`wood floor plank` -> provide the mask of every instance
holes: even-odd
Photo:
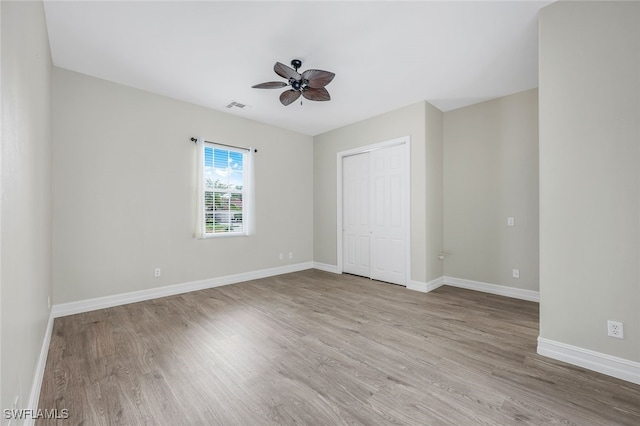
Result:
[[[555,423],[585,425],[640,425],[640,386],[536,355],[538,304],[446,286],[424,295],[398,286],[352,276],[310,270],[59,318],[55,320],[40,398],[40,408],[69,409],[69,420],[39,419],[36,425],[278,425],[287,424],[332,425],[447,425],[478,424],[495,425]]]

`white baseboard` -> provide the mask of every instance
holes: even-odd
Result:
[[[540,337],[538,337],[537,353],[550,358],[565,362],[627,381],[640,385],[640,363],[609,355],[578,347]]]
[[[436,289],[444,285],[444,277],[440,277],[428,282],[423,282],[411,280],[409,282],[407,285],[407,289],[427,293]]]
[[[409,281],[407,288],[413,290],[427,293],[436,289],[443,285],[456,287],[493,294],[530,301],[539,302],[539,292],[487,283],[452,277],[444,276],[435,279],[427,283],[413,280]]]
[[[49,316],[43,339],[40,353],[36,367],[28,403],[27,409],[32,410],[31,412],[36,412],[38,408],[39,399],[48,353],[51,338],[54,319],[53,314],[51,309]],[[30,426],[34,424],[35,419],[30,417],[24,420],[24,426]]]
[[[205,289],[257,279],[314,268],[313,262],[300,263],[219,277],[143,290],[65,303],[52,305],[52,314],[54,318],[132,303]]]
[[[406,288],[412,290],[427,293],[445,285],[509,297],[535,302],[539,302],[539,292],[530,290],[521,289],[493,284],[446,276],[442,276],[431,281],[425,282],[409,280]],[[335,265],[331,265],[318,262],[313,262],[313,268],[337,274],[340,273]]]
[[[332,273],[339,274],[340,272],[337,266],[336,265],[332,265],[319,262],[313,262],[313,268],[316,269]]]
[[[444,276],[444,285],[447,285],[472,290],[498,295],[536,302],[540,301],[539,291],[535,291],[516,288],[493,284],[452,277]]]

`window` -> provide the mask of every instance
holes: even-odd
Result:
[[[222,235],[250,235],[252,231],[252,156],[252,149],[246,150],[205,142],[199,139],[199,199],[199,237],[204,238]]]

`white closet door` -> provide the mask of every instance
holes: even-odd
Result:
[[[403,209],[403,202],[407,185],[404,181],[404,171],[405,145],[399,145],[370,152],[371,189],[370,193],[371,231],[371,278],[378,280],[399,284],[406,285],[405,220]]]
[[[343,233],[342,237],[343,251],[343,272],[363,276],[382,281],[406,285],[406,246],[405,199],[408,186],[405,176],[405,166],[406,145],[403,144],[359,154],[343,157],[342,161],[343,193]]]
[[[370,277],[370,227],[369,196],[370,192],[369,153],[364,153],[343,158],[343,271],[352,274]]]

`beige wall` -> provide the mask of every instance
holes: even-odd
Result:
[[[54,67],[53,82],[53,245],[54,302],[60,303],[116,294],[258,270],[313,260],[313,185],[312,138],[307,136]],[[207,140],[234,145],[256,147],[256,235],[249,237],[233,237],[198,240],[193,238],[195,223],[195,144],[188,140],[193,136],[202,136]],[[278,260],[279,252],[295,254],[293,260]],[[156,267],[162,268],[162,277],[155,278],[153,272]]]
[[[538,198],[538,108],[537,89],[512,95],[444,113],[444,249],[450,254],[445,261],[445,275],[449,276],[535,291],[539,289]],[[515,226],[507,227],[507,217],[515,217]],[[520,269],[520,279],[512,277],[512,269]]]
[[[51,60],[42,2],[0,2],[1,18],[1,85],[2,95],[0,188],[2,193],[1,216],[0,298],[1,312],[1,392],[0,405],[3,409],[12,407],[15,397],[19,396],[18,408],[27,407],[37,362],[43,340],[49,314],[47,299],[51,294],[51,101]]]
[[[377,143],[405,136],[411,137],[411,279],[420,282],[427,282],[442,275],[442,265],[437,259],[437,254],[442,248],[442,112],[423,101],[409,106],[319,135],[314,138],[314,261],[332,265],[337,265],[337,250],[336,231],[337,227],[336,170],[337,153],[354,148]]]
[[[540,16],[540,248],[541,337],[638,362],[640,358],[640,105],[640,2],[559,2],[542,9]],[[623,322],[625,338],[621,340],[607,337],[607,323],[609,319]]]

